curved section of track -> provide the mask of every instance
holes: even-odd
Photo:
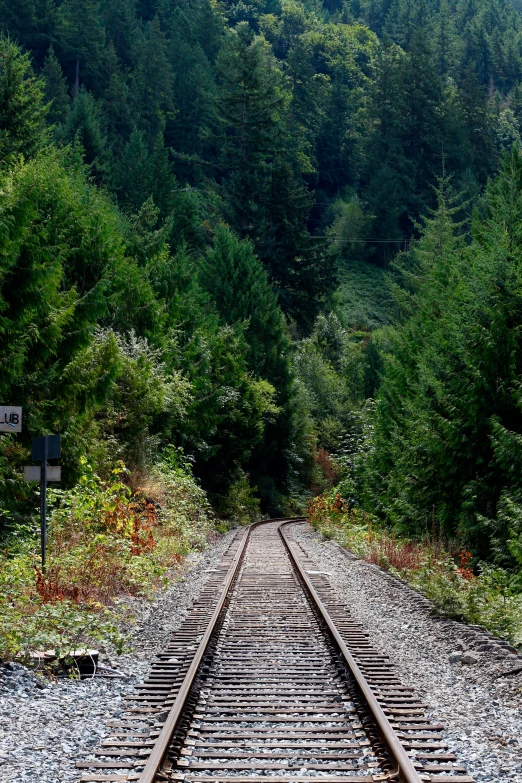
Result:
[[[224,560],[186,620],[153,667],[151,675],[120,723],[110,725],[114,732],[94,758],[78,764],[88,771],[80,778],[85,783],[101,781],[183,781],[187,783],[260,783],[268,777],[275,783],[302,783],[318,779],[323,783],[370,783],[387,780],[409,783],[474,783],[445,746],[438,727],[424,717],[425,705],[397,679],[387,658],[373,648],[365,631],[350,618],[349,611],[334,597],[325,574],[318,571],[291,537],[291,523],[299,520],[274,520],[239,531]]]

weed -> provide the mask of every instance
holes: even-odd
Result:
[[[95,474],[86,460],[82,460],[83,474],[76,486],[67,491],[51,490],[50,495],[49,542],[46,574],[42,574],[37,547],[32,543],[19,544],[0,554],[0,659],[29,655],[31,650],[54,649],[64,653],[102,641],[111,643],[121,652],[126,641],[117,628],[125,613],[115,607],[115,600],[124,594],[151,595],[165,580],[170,568],[176,569],[191,549],[204,547],[213,530],[214,519],[205,494],[195,482],[189,466],[167,453],[164,461],[155,467],[139,489],[129,487],[129,475],[122,462],[115,466],[110,481],[103,481]]]
[[[309,505],[310,523],[328,539],[334,539],[363,559],[399,576],[430,599],[441,614],[483,626],[495,634],[509,639],[514,643],[522,644],[522,596],[517,588],[517,579],[505,570],[480,562],[476,573],[470,566],[473,556],[469,551],[447,544],[438,531],[427,531],[425,540],[417,541],[404,538],[384,528],[374,517],[350,505],[334,490],[313,499]]]

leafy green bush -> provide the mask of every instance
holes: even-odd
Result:
[[[163,460],[149,473],[146,484],[133,491],[127,483],[128,473],[122,462],[113,469],[111,482],[102,480],[83,457],[80,462],[84,471],[79,482],[70,490],[50,490],[49,542],[46,574],[41,573],[38,547],[27,538],[17,539],[0,554],[0,658],[29,655],[32,650],[54,649],[64,656],[77,649],[101,642],[112,644],[121,652],[125,641],[119,628],[125,613],[115,605],[117,597],[128,594],[151,596],[166,577],[169,568],[177,567],[191,549],[204,547],[214,527],[214,517],[205,494],[192,477],[190,465],[179,450],[168,449]]]

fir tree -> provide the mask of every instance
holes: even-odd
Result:
[[[281,116],[285,101],[281,83],[281,75],[267,44],[263,39],[253,37],[247,25],[242,22],[229,36],[218,61],[219,88],[218,103],[219,121],[223,132],[220,139],[221,165],[226,177],[228,210],[233,227],[243,235],[257,236],[266,229],[266,221],[262,205],[266,201],[270,178],[270,168],[275,154],[281,146],[284,131]]]
[[[80,144],[83,152],[85,162],[89,165],[98,178],[102,179],[105,167],[104,154],[105,142],[100,123],[98,105],[91,94],[83,86],[68,110],[66,119],[61,132],[62,138],[68,143],[74,142]]]
[[[118,195],[120,204],[129,211],[137,213],[140,208],[150,195],[151,189],[151,171],[149,153],[143,132],[135,128],[116,166],[113,176],[114,189]]]
[[[101,8],[107,39],[113,46],[119,61],[126,68],[135,66],[139,41],[139,32],[135,12],[135,3],[131,0],[102,0]]]
[[[146,36],[140,48],[136,77],[137,101],[140,106],[141,124],[151,142],[156,138],[173,111],[173,77],[172,70],[168,57],[168,47],[166,38],[160,23],[159,17],[155,16],[147,26]]]
[[[67,59],[74,74],[74,91],[75,97],[79,94],[82,76],[88,79],[88,85],[91,86],[99,68],[103,50],[105,46],[105,33],[102,23],[100,0],[65,0],[61,7],[63,30],[63,37]]]
[[[45,80],[45,99],[49,105],[48,116],[48,121],[52,124],[62,123],[65,118],[69,104],[69,98],[67,86],[67,81],[64,75],[60,64],[51,45],[46,57],[42,71],[42,75]]]
[[[222,227],[217,230],[212,248],[208,250],[200,272],[200,278],[205,289],[211,294],[223,322],[232,325],[236,323],[244,324],[246,339],[249,347],[248,358],[249,367],[258,378],[266,378],[278,388],[288,375],[288,342],[282,313],[277,303],[277,298],[269,283],[267,275],[249,242],[236,239],[227,228]]]
[[[23,54],[20,48],[8,38],[0,36],[0,159],[4,161],[11,156],[24,155],[29,156],[47,144],[49,136],[45,120],[48,107],[44,103],[45,82],[34,75],[29,54]]]

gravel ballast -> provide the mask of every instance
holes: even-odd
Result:
[[[55,783],[78,781],[81,773],[75,766],[76,760],[95,749],[108,734],[105,721],[118,717],[124,709],[124,697],[134,691],[134,686],[146,677],[150,668],[149,657],[164,646],[170,633],[179,626],[207,580],[211,569],[216,567],[234,535],[232,530],[203,553],[191,555],[185,562],[181,580],[174,582],[154,603],[136,600],[129,602],[137,622],[132,641],[132,652],[110,660],[103,653],[99,661],[113,666],[125,677],[121,679],[94,679],[78,681],[63,679],[52,682],[37,676],[18,664],[0,665],[0,783]]]
[[[334,542],[324,542],[308,525],[293,526],[294,536],[318,567],[328,573],[331,584],[353,615],[371,634],[372,642],[397,665],[399,676],[423,695],[433,719],[444,724],[446,740],[479,783],[483,781],[522,783],[522,675],[494,679],[499,672],[522,664],[522,659],[508,650],[487,643],[480,629],[440,620],[429,614],[430,604],[401,583],[373,566],[350,557]],[[153,603],[135,600],[130,604],[137,621],[131,653],[112,659],[112,663],[125,678],[49,682],[16,665],[0,666],[0,783],[57,783],[78,781],[80,774],[74,763],[96,748],[107,734],[106,721],[120,716],[125,707],[124,698],[148,675],[151,655],[165,646],[169,636],[180,624],[234,536],[233,530],[204,552],[186,559],[182,580],[176,581]],[[102,652],[101,662],[111,664],[111,660]],[[463,663],[466,654],[478,663]]]
[[[477,781],[522,783],[522,675],[497,678],[499,673],[522,667],[522,659],[506,645],[504,649],[489,641],[482,630],[456,622],[438,619],[429,612],[429,603],[405,585],[374,566],[349,556],[337,543],[322,540],[308,525],[292,526],[292,534],[306,553],[326,573],[339,598],[348,606],[353,617],[370,632],[372,643],[390,657],[404,683],[413,686],[429,706],[430,717],[445,726],[444,738]],[[467,654],[471,663],[462,662]]]

